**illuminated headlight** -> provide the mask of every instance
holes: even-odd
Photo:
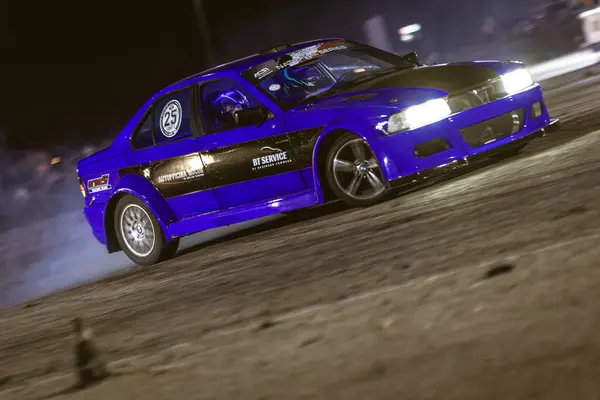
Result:
[[[450,108],[445,98],[439,98],[422,103],[408,108],[398,113],[391,116],[388,121],[387,132],[389,133],[393,133],[416,128],[436,122],[443,119],[451,114]]]
[[[529,72],[525,69],[518,69],[502,76],[502,80],[504,88],[507,94],[511,94],[522,90],[530,86],[534,83],[532,78]]]

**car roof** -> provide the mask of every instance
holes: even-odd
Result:
[[[198,81],[205,76],[218,73],[231,72],[240,74],[245,71],[255,66],[297,50],[313,45],[326,42],[344,40],[343,38],[323,38],[309,41],[291,44],[285,44],[265,49],[249,56],[231,61],[208,69],[183,79],[170,85],[159,92],[160,95],[181,88]]]

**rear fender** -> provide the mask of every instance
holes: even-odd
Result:
[[[106,208],[105,217],[105,228],[108,232],[112,225],[112,220],[109,220],[119,199],[126,194],[130,194],[137,197],[143,201],[156,218],[161,226],[166,235],[167,231],[167,226],[178,219],[166,200],[153,185],[141,176],[133,174],[128,174],[121,177],[117,186],[111,196]],[[167,240],[171,241],[171,237],[167,237]]]

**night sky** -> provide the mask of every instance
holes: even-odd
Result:
[[[88,138],[114,135],[145,100],[156,91],[172,82],[199,71],[206,67],[192,0],[155,1],[121,0],[84,1],[0,0],[0,70],[2,89],[0,109],[0,126],[8,135],[9,144],[13,147],[46,147],[53,144],[83,142]],[[219,16],[224,13],[218,9],[219,2],[210,1],[211,23],[220,23]]]

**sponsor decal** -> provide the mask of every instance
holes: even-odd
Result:
[[[254,171],[277,166],[290,163],[293,161],[288,157],[287,151],[282,151],[281,149],[275,148],[269,146],[265,146],[260,149],[260,153],[270,153],[260,157],[253,158],[252,162],[253,166],[252,170]]]
[[[273,84],[269,86],[269,90],[273,92],[279,91],[281,89],[281,85],[277,84]]]
[[[174,137],[176,135],[180,128],[182,120],[182,107],[180,103],[176,100],[170,100],[164,107],[160,115],[160,128],[161,132],[165,137],[170,138]]]
[[[251,68],[242,74],[245,78],[251,81],[260,82],[277,72],[289,67],[295,66],[299,64],[319,57],[328,53],[342,50],[346,50],[352,47],[352,44],[341,41],[333,41],[309,46],[283,55],[277,59],[273,59],[262,64]],[[270,91],[276,91],[272,89]]]
[[[189,168],[184,170],[178,171],[171,173],[160,175],[157,178],[157,183],[160,184],[177,183],[194,179],[204,176],[204,168]]]
[[[100,177],[88,180],[87,183],[88,193],[92,194],[108,190],[109,190],[113,187],[109,183],[110,174],[105,174]]]
[[[338,44],[340,42],[334,42],[330,43],[325,43],[308,47],[289,54],[282,57],[283,58],[290,58],[284,62],[277,64],[276,69],[280,70],[297,65],[303,62],[308,61],[334,51],[344,50],[348,48],[346,45]]]
[[[257,79],[262,79],[267,76],[272,72],[270,68],[264,67],[266,68],[263,68],[254,74],[254,77]]]

